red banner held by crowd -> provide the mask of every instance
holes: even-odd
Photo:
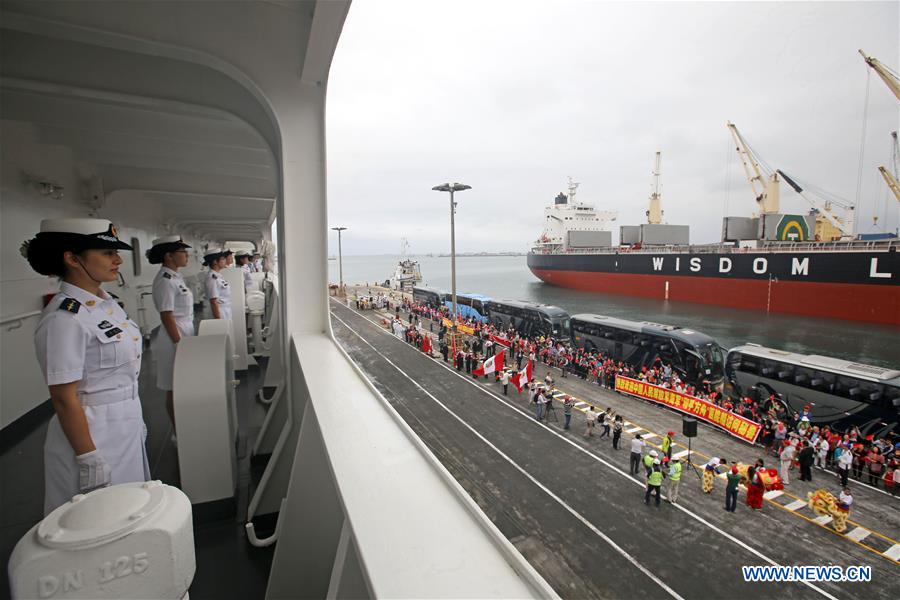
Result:
[[[617,375],[615,382],[615,390],[671,407],[683,413],[691,415],[722,429],[732,435],[750,443],[754,443],[761,429],[760,424],[730,412],[710,402],[695,397],[641,381]]]

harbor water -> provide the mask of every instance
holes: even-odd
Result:
[[[723,307],[580,291],[550,286],[533,276],[526,265],[526,256],[464,256],[457,258],[457,288],[459,292],[479,293],[495,298],[526,300],[556,305],[572,314],[592,313],[634,320],[644,320],[696,329],[715,337],[723,347],[729,348],[748,342],[794,352],[823,355],[891,368],[900,368],[900,347],[897,343],[900,329],[890,326],[733,309]],[[344,282],[348,284],[383,283],[394,271],[398,260],[397,256],[343,256]],[[424,284],[449,290],[451,283],[450,257],[413,257],[420,262]],[[339,278],[337,260],[329,260],[329,282],[337,282]]]

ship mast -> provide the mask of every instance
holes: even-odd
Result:
[[[764,179],[764,174],[759,162],[746,142],[733,123],[728,122],[727,126],[732,135],[736,145],[736,150],[740,157],[748,180],[755,195],[760,214],[772,214],[780,212],[780,193],[778,172],[769,173]]]
[[[580,184],[579,182],[575,182],[570,175],[568,178],[568,203],[572,206],[576,193],[577,189]]]
[[[660,170],[661,152],[657,151],[655,155],[655,159],[653,175],[654,180],[653,191],[650,197],[649,207],[646,213],[649,224],[662,224],[663,213],[661,206],[659,186]]]

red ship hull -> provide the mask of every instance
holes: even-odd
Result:
[[[730,279],[681,275],[677,276],[556,270],[531,267],[532,272],[546,283],[562,287],[590,291],[716,305],[744,309],[859,321],[900,326],[900,286],[876,286],[864,284],[774,280]]]

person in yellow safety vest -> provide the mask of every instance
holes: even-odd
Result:
[[[669,431],[666,437],[664,437],[661,444],[661,448],[663,455],[671,460],[672,453],[672,449],[674,441],[675,434],[673,431]]]
[[[643,461],[645,468],[647,476],[649,476],[652,469],[653,461],[658,458],[658,454],[655,450],[651,450],[648,454],[644,456]]]
[[[677,459],[671,461],[669,457],[663,457],[663,464],[668,466],[668,473],[667,500],[672,504],[676,504],[683,469],[681,461]]]
[[[651,469],[647,478],[647,487],[645,495],[645,504],[649,505],[651,494],[655,492],[655,498],[657,509],[660,505],[660,491],[664,475],[661,466],[660,460],[657,458],[652,461]]]

